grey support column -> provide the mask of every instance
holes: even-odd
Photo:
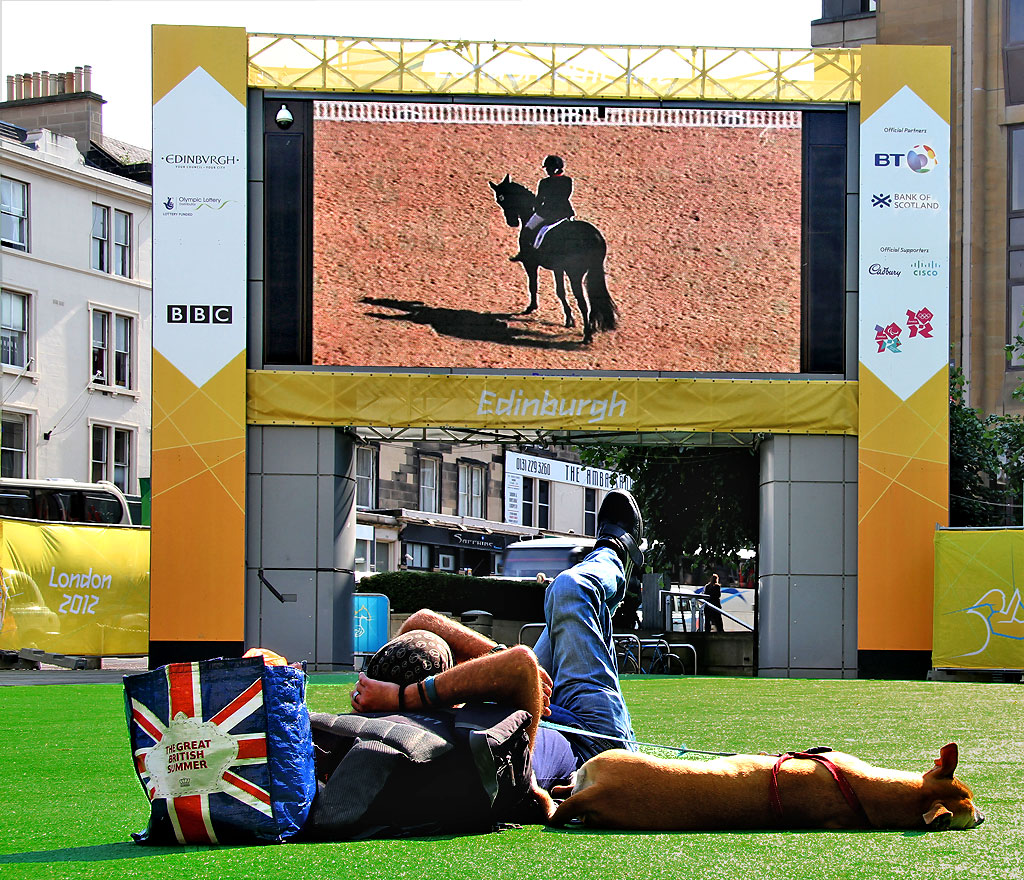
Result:
[[[330,597],[331,610],[331,660],[323,662],[353,664],[354,619],[353,598],[355,587],[354,568],[356,537],[356,513],[355,440],[347,431],[336,429],[333,433],[335,463],[333,483],[333,521],[334,525],[333,554],[333,568]]]
[[[761,443],[758,674],[769,677],[855,678],[857,674],[857,445],[854,437],[777,435]]]
[[[328,670],[352,664],[355,525],[354,440],[345,432],[336,428],[252,426],[248,433],[247,534],[245,637],[247,647],[258,645],[285,655],[289,661],[305,660],[315,668]]]

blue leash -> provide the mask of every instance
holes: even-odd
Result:
[[[599,739],[620,742],[628,742],[635,745],[675,752],[679,755],[690,753],[703,755],[728,757],[738,755],[734,752],[716,752],[688,748],[685,744],[678,747],[673,747],[634,740],[626,740],[621,737],[590,732],[542,719],[540,726],[563,733],[568,733],[592,739]]]

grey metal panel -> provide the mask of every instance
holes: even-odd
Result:
[[[262,559],[264,568],[315,568],[316,550],[317,480],[314,476],[290,475],[265,475],[263,479],[262,536]]]
[[[843,577],[802,576],[793,578],[790,593],[790,664],[793,669],[841,669],[843,665]]]
[[[335,513],[335,476],[321,474],[316,479],[317,484],[316,543],[316,555],[315,566],[319,569],[333,569],[335,565],[335,534],[336,530]]]
[[[789,664],[789,611],[790,607],[789,578],[782,576],[763,576],[759,578],[758,607],[758,663],[760,669],[786,669]]]
[[[262,306],[263,302],[263,281],[249,281],[247,287],[247,339],[246,364],[248,369],[260,369],[264,366],[263,359],[262,328],[263,324]]]
[[[859,373],[858,322],[854,316],[858,316],[859,300],[859,294],[855,291],[848,291],[846,297],[846,313],[847,317],[845,340],[846,338],[845,376],[848,381],[856,381]]]
[[[843,514],[845,510],[842,483],[792,483],[791,490],[790,544],[790,569],[793,574],[842,575],[844,557],[844,543]]]
[[[855,193],[847,195],[846,204],[846,213],[847,225],[845,289],[849,291],[859,290],[859,232],[860,211],[859,195]],[[852,322],[856,327],[857,321],[857,314],[846,312],[847,326]]]
[[[246,469],[248,474],[257,474],[262,472],[262,435],[263,429],[259,426],[251,426],[247,428],[246,437]],[[247,507],[250,512],[258,512],[258,508],[253,508],[247,503]]]
[[[844,438],[844,479],[848,482],[856,483],[858,479],[858,468],[859,462],[858,457],[859,449],[857,437],[846,436]]]
[[[839,435],[831,436],[809,435],[796,435],[791,437],[791,462],[790,479],[795,482],[802,481],[841,482],[844,474],[843,437]]]
[[[352,664],[353,635],[354,621],[352,598],[355,586],[354,575],[336,572],[319,572],[318,577],[317,620],[317,665],[323,667],[331,667]]]
[[[333,644],[334,640],[333,631],[335,624],[335,603],[334,572],[318,571],[316,577],[317,584],[315,629],[316,649],[314,661],[318,666],[323,665],[329,666],[333,661]]]
[[[841,667],[831,667],[801,668],[793,667],[788,670],[788,677],[794,678],[811,679],[833,679],[849,677]]]
[[[263,430],[263,472],[269,474],[317,474],[317,429],[313,427],[289,426],[265,426]]]
[[[843,648],[846,669],[853,671],[851,677],[856,677],[858,669],[858,581],[856,577],[847,576],[844,580],[843,597],[843,614],[844,624],[843,637],[844,641]]]
[[[338,473],[336,467],[337,463],[336,439],[337,429],[329,427],[317,429],[318,458],[317,471],[322,475],[334,475]]]
[[[287,596],[294,594],[296,601],[281,602],[264,587],[260,594],[260,646],[268,648],[284,656],[291,662],[303,660],[313,661],[315,655],[314,624],[316,608],[316,593],[315,572],[307,571],[265,569],[265,576],[279,592]]]
[[[760,479],[762,484],[769,482],[788,480],[790,471],[790,437],[785,435],[774,435],[763,441],[760,447],[761,465],[761,472]]]
[[[258,474],[248,474],[246,482],[246,508],[247,514],[245,520],[246,542],[246,561],[249,566],[258,567],[262,566],[262,520],[261,516],[262,504],[262,476]]]
[[[355,444],[353,436],[346,431],[338,429],[334,431],[335,445],[335,460],[333,473],[340,475],[351,475],[354,479],[355,457]]]
[[[263,180],[264,105],[262,89],[249,89],[247,95],[247,145],[248,155],[247,172],[249,180]]]
[[[785,482],[774,482],[761,486],[760,495],[759,556],[758,562],[759,572],[762,576],[789,572],[790,506],[791,483]]]
[[[844,549],[843,574],[850,576],[855,576],[857,572],[858,558],[858,539],[857,534],[858,516],[858,485],[854,483],[846,483],[844,487]]]
[[[247,648],[260,645],[260,591],[265,589],[260,582],[255,568],[247,567],[245,574],[244,623],[244,643]]]
[[[859,192],[860,184],[860,104],[848,104],[847,109],[847,147],[848,153],[847,176],[847,190],[850,194]],[[854,237],[856,237],[856,229],[853,229]]]
[[[264,277],[264,243],[263,239],[264,191],[262,182],[249,181],[247,188],[248,208],[247,232],[248,260],[248,280],[253,281],[262,281]],[[262,328],[262,320],[258,324]]]

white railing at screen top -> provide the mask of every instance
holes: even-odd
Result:
[[[319,120],[378,123],[399,122],[458,124],[523,125],[577,125],[667,127],[701,127],[798,129],[801,125],[800,111],[726,108],[562,107],[513,105],[445,104],[334,100],[315,102],[314,119]]]

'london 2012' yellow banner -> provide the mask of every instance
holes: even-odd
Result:
[[[0,650],[37,649],[54,653],[96,656],[146,654],[149,632],[149,530],[136,528],[54,524],[0,520]]]

